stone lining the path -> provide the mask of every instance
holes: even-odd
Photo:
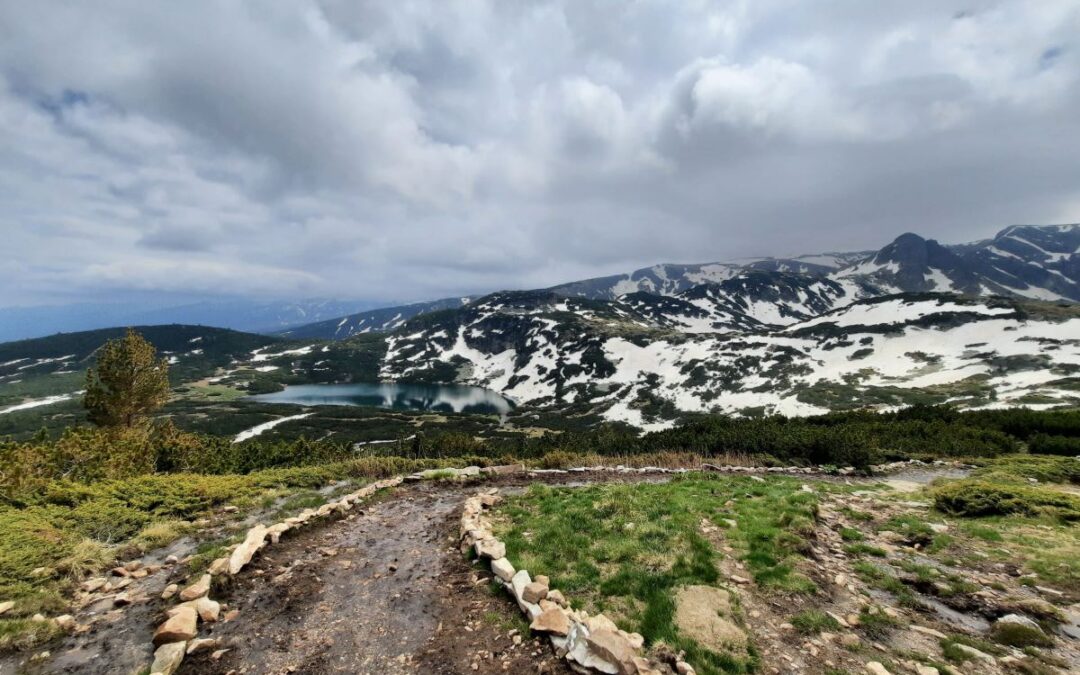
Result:
[[[249,529],[244,540],[231,551],[230,555],[213,561],[206,572],[191,584],[179,592],[180,603],[167,611],[167,618],[155,631],[153,641],[156,648],[150,671],[151,675],[171,675],[177,671],[186,654],[220,647],[220,642],[212,639],[197,639],[199,622],[212,623],[217,621],[220,613],[220,604],[209,597],[213,576],[239,574],[251,561],[257,552],[267,545],[276,544],[284,533],[333,517],[342,516],[351,510],[355,504],[370,497],[380,490],[397,486],[405,479],[399,476],[372,483],[316,509],[306,509],[297,515],[268,527],[260,524]]]
[[[493,574],[513,596],[522,612],[529,618],[531,631],[546,634],[559,657],[565,659],[572,669],[580,673],[614,675],[694,675],[694,669],[681,659],[669,665],[645,656],[644,639],[640,634],[623,632],[612,621],[602,614],[591,616],[583,610],[573,610],[561,592],[550,588],[549,579],[541,574],[533,578],[527,570],[516,570],[505,556],[505,545],[492,534],[492,525],[484,511],[497,504],[501,498],[496,489],[489,489],[465,500],[460,523],[460,550],[464,553],[474,551],[480,560],[488,563]]]
[[[653,466],[636,468],[623,465],[578,467],[565,469],[528,469],[529,476],[559,475],[607,472],[622,474],[684,474],[692,472],[708,471],[720,473],[745,474],[763,473],[793,475],[834,475],[847,476],[854,475],[857,471],[856,467],[847,466],[827,471],[818,466],[799,467],[789,466],[770,467],[739,465],[718,465],[704,462],[699,468],[668,468]],[[937,460],[926,462],[914,459],[869,466],[870,474],[887,474],[915,467],[971,469],[976,467],[960,462]]]

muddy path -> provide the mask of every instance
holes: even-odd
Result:
[[[568,672],[549,652],[520,635],[526,629],[512,605],[490,591],[486,576],[466,561],[457,549],[457,523],[463,498],[477,489],[475,485],[427,483],[402,488],[333,525],[309,531],[267,549],[232,588],[215,596],[229,605],[230,620],[213,625],[200,636],[222,640],[217,660],[210,649],[185,660],[180,672],[205,674],[244,673],[404,673],[527,672]]]
[[[492,592],[489,572],[466,561],[457,548],[460,511],[463,500],[481,488],[498,487],[509,493],[535,483],[570,486],[596,483],[669,481],[671,474],[592,472],[531,476],[522,474],[475,482],[425,482],[402,485],[353,510],[346,519],[303,530],[264,550],[230,587],[214,589],[213,597],[223,603],[223,621],[201,625],[199,637],[217,639],[221,644],[185,659],[179,673],[436,673],[570,672],[545,644],[528,639],[527,624],[503,593]],[[173,602],[161,601],[154,595],[166,581],[181,580],[182,566],[155,582],[148,601],[116,612],[114,621],[102,621],[88,636],[70,637],[52,647],[50,658],[37,664],[0,663],[0,674],[65,672],[92,675],[141,672],[151,659],[150,636]],[[943,473],[931,471],[905,478],[918,484]],[[808,480],[862,482],[868,479],[804,476]]]

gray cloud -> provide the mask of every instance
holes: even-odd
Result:
[[[534,287],[666,261],[700,262],[757,255],[871,248],[911,229],[948,242],[979,238],[1013,222],[1080,221],[1080,8],[1074,0],[942,2],[938,0],[819,3],[761,0],[750,3],[405,0],[389,3],[338,0],[242,3],[209,0],[191,3],[7,3],[0,8],[0,223],[6,253],[0,265],[0,306],[133,293],[355,297],[392,302],[511,287]]]

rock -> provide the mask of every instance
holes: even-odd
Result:
[[[69,631],[76,627],[76,620],[70,615],[65,614],[58,616],[53,619],[54,624],[62,630]]]
[[[675,667],[677,675],[696,675],[696,671],[689,664],[681,660],[676,662]]]
[[[209,592],[212,579],[211,574],[205,574],[200,577],[198,581],[182,590],[179,595],[180,600],[185,602],[197,599],[206,596]]]
[[[167,565],[172,565],[177,564],[178,560],[177,556],[173,555],[170,555],[165,558],[164,563]]]
[[[128,577],[131,572],[124,567],[120,566],[121,567],[116,567],[111,570],[111,574],[114,576],[123,577]]]
[[[637,655],[627,639],[618,633],[602,629],[593,632],[585,638],[586,645],[591,653],[616,668],[615,672],[619,675],[633,675],[637,670],[634,660]]]
[[[239,507],[232,505],[226,505],[222,507],[222,511],[226,513],[235,513],[239,511]]]
[[[728,579],[734,583],[742,585],[749,584],[751,579],[735,574],[728,575]]]
[[[208,623],[212,623],[218,620],[221,608],[220,603],[204,596],[196,600],[195,609],[201,620]]]
[[[15,601],[5,601],[0,603],[0,615],[3,615],[12,610],[15,606]]]
[[[718,653],[722,653],[736,649],[744,649],[748,642],[746,634],[729,618],[731,614],[730,593],[714,586],[682,586],[676,593],[674,622],[680,633],[692,638],[706,648]]]
[[[956,649],[973,658],[990,662],[995,661],[994,657],[966,644],[958,643],[954,643],[953,645]]]
[[[561,591],[555,590],[549,590],[547,595],[547,599],[556,604],[562,607],[568,607],[568,603]]]
[[[143,567],[142,561],[137,560],[128,562],[123,566],[127,571],[132,572],[139,570]]]
[[[506,553],[505,546],[500,540],[490,537],[485,539],[477,540],[474,545],[477,556],[482,559],[496,559],[505,558]]]
[[[1036,622],[1029,618],[1018,614],[1008,614],[997,619],[992,628],[993,637],[997,642],[1015,647],[1045,646],[1051,643],[1050,639],[1046,636],[1042,629]]]
[[[492,560],[491,565],[492,573],[498,578],[508,583],[513,577],[515,573],[515,569],[506,557],[501,557]]]
[[[529,626],[532,631],[564,636],[568,635],[570,624],[569,619],[564,611],[556,607],[552,609],[547,609],[540,614]]]
[[[155,645],[159,645],[190,640],[197,636],[197,623],[198,615],[195,609],[189,606],[181,606],[174,609],[170,617],[154,632],[153,641]]]
[[[185,655],[187,646],[185,642],[173,642],[159,646],[154,653],[154,659],[150,669],[150,675],[171,675],[179,669]]]
[[[547,585],[535,581],[526,585],[522,591],[522,599],[526,602],[533,603],[537,603],[542,599],[546,598],[548,591]]]
[[[872,675],[890,675],[889,671],[880,663],[875,661],[872,661],[865,664],[866,672]]]
[[[523,464],[512,464],[508,465],[502,465],[487,467],[480,470],[484,473],[495,475],[506,475],[524,472],[525,468]]]
[[[221,646],[222,642],[221,640],[212,638],[204,638],[200,639],[195,639],[189,642],[187,648],[187,654],[190,655],[196,654],[203,651],[212,650],[216,650]]]
[[[244,540],[232,553],[229,558],[228,571],[229,575],[234,575],[240,572],[251,560],[254,555],[262,545],[266,537],[267,528],[260,524],[250,529],[247,534]]]
[[[174,596],[178,592],[179,588],[177,584],[170,584],[162,591],[161,597],[163,600],[167,600]]]
[[[283,522],[273,525],[267,529],[267,534],[273,544],[278,543],[282,534],[290,530],[293,527],[288,523]]]
[[[845,633],[840,636],[839,640],[840,644],[846,648],[852,649],[858,647],[861,643],[861,639],[856,635],[852,633]]]
[[[230,559],[227,557],[223,557],[214,560],[208,567],[207,572],[212,575],[218,575],[223,574],[228,571],[229,563]]]
[[[130,605],[132,601],[131,600],[127,593],[120,593],[115,596],[113,600],[114,606],[119,607]]]
[[[939,671],[937,668],[916,663],[915,668],[917,675],[940,675]]]
[[[925,635],[939,639],[947,639],[946,635],[934,629],[914,624],[910,625],[911,630],[918,632]]]
[[[546,587],[550,587],[550,580],[548,576],[544,575],[536,575],[534,578],[534,582],[541,584]]]
[[[92,593],[102,589],[109,581],[103,577],[96,577],[83,582],[80,586],[80,589],[86,592]]]

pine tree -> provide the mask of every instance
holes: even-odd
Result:
[[[96,367],[90,368],[87,373],[84,407],[88,410],[90,422],[103,427],[133,427],[147,415],[167,402],[169,394],[168,365],[165,359],[158,360],[154,346],[130,327],[124,337],[109,341],[99,350]]]

